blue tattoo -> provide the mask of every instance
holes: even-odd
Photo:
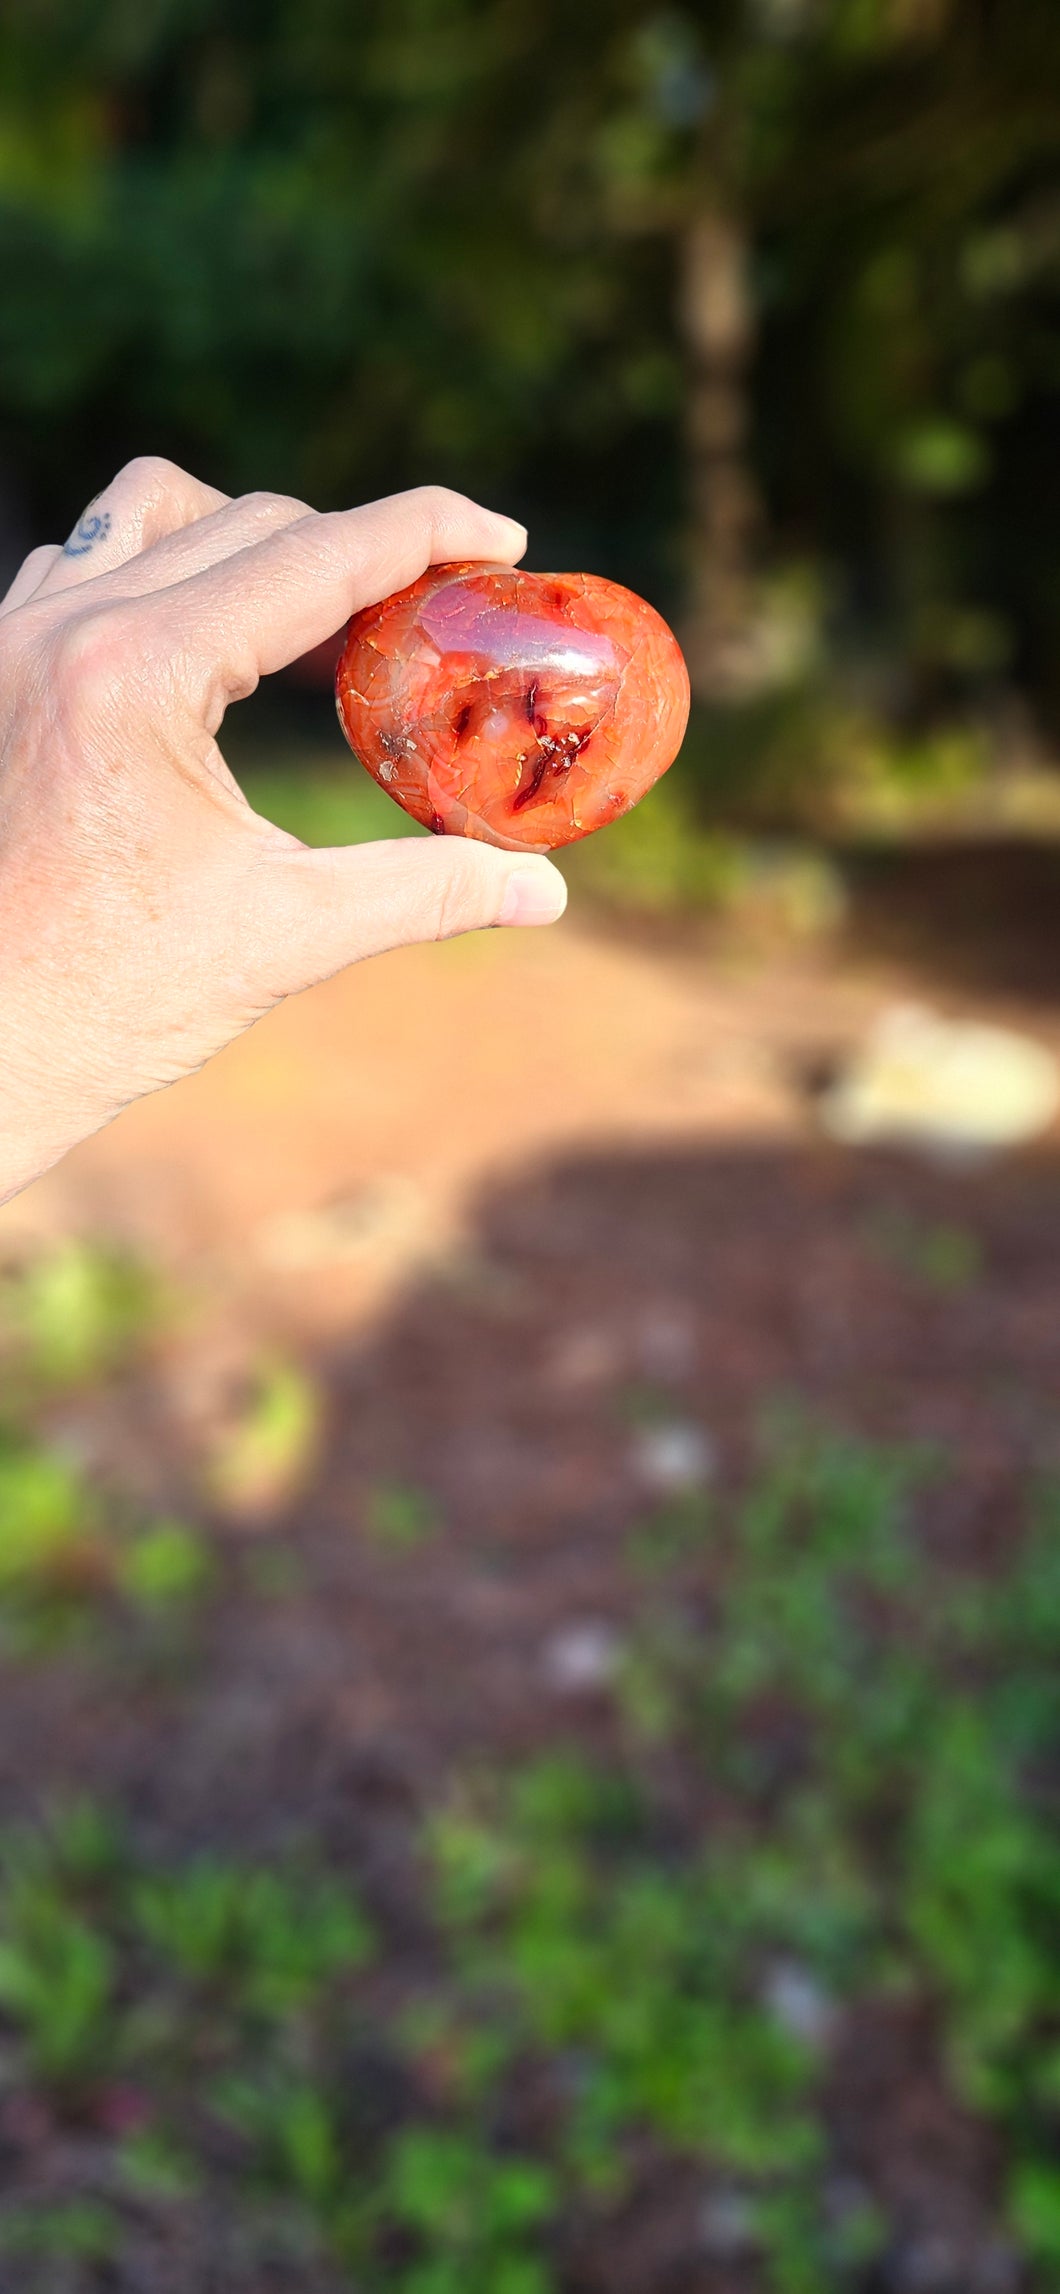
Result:
[[[64,556],[77,557],[87,554],[97,542],[105,538],[111,528],[111,515],[109,511],[92,515],[86,511],[82,516],[74,532],[64,545]]]

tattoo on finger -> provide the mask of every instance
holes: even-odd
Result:
[[[91,503],[81,517],[76,527],[64,546],[63,554],[69,557],[80,557],[86,555],[107,536],[111,527],[111,515],[109,511],[93,512]]]

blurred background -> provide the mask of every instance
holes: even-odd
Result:
[[[131,454],[166,453],[221,488],[282,487],[326,507],[439,478],[527,519],[531,566],[598,570],[645,592],[681,633],[695,690],[685,751],[637,814],[564,856],[572,905],[553,934],[490,935],[379,959],[280,1010],[199,1077],[136,1108],[0,1214],[0,2294],[837,2294],[1055,2294],[1060,2285],[1060,485],[1060,21],[1053,0],[532,0],[8,0],[0,15],[0,572],[63,532]],[[326,646],[229,715],[225,751],[260,809],[314,843],[413,832],[341,747]]]

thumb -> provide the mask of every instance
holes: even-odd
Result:
[[[277,993],[290,993],[325,978],[352,962],[397,946],[442,939],[492,925],[536,925],[554,922],[566,907],[567,889],[560,871],[541,855],[516,854],[465,838],[430,837],[320,850],[294,846],[277,854],[270,870],[265,923],[270,971],[278,967]]]

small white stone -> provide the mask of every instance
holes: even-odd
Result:
[[[604,1619],[586,1618],[559,1628],[547,1639],[542,1656],[543,1671],[550,1686],[559,1695],[577,1695],[605,1688],[612,1683],[621,1661],[624,1643],[616,1628]]]
[[[936,1156],[972,1158],[1018,1146],[1049,1128],[1060,1106],[1060,1067],[1048,1047],[1009,1030],[973,1021],[951,1021],[919,1005],[901,1005],[885,1010],[862,1047],[855,1052],[819,1103],[820,1121],[832,1137],[847,1145],[902,1144]]]
[[[645,1427],[638,1432],[633,1447],[633,1466],[639,1480],[654,1493],[661,1496],[671,1496],[701,1488],[712,1480],[716,1467],[714,1447],[706,1431],[695,1423],[675,1421]]]
[[[706,2253],[717,2260],[732,2261],[755,2252],[760,2242],[754,2208],[750,2200],[738,2190],[722,2188],[709,2194],[699,2209],[699,2237],[701,2246]]]
[[[835,2004],[808,1968],[795,1961],[778,1961],[767,1973],[762,1992],[763,2001],[778,2023],[793,2037],[811,2048],[820,2049],[826,2046],[833,2032],[836,2016]]]
[[[943,2231],[931,2231],[899,2248],[891,2263],[890,2278],[897,2294],[949,2294],[956,2285],[969,2285],[964,2256],[955,2241]]]

